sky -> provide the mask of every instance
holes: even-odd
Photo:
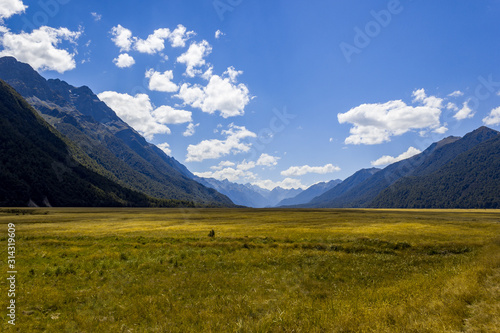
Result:
[[[435,142],[449,136],[461,136],[483,125],[500,131],[500,0],[390,0],[386,1],[210,0],[79,1],[75,0],[0,0],[0,56],[11,56],[28,63],[46,78],[59,78],[75,86],[88,86],[125,121],[151,142],[185,165],[196,175],[258,185],[265,188],[305,188],[318,182],[347,178],[359,169],[384,166],[419,153]]]

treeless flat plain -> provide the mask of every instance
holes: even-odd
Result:
[[[0,262],[5,277],[7,269],[7,223],[16,224],[17,314],[15,328],[7,323],[7,280],[3,277],[0,283],[4,291],[1,300],[3,331],[100,332],[498,332],[500,313],[500,210],[383,210],[177,209],[47,208],[23,209],[2,208],[0,212],[1,238],[4,250]],[[216,237],[207,236],[212,229]]]

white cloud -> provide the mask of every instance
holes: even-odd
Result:
[[[183,136],[188,137],[194,135],[196,127],[197,127],[201,124],[197,123],[199,124],[189,123],[185,131],[184,133],[183,131]]]
[[[113,59],[113,61],[117,67],[121,68],[125,68],[130,67],[135,64],[135,61],[133,57],[126,53],[122,53],[124,54],[120,54],[117,58]]]
[[[171,151],[170,146],[168,143],[161,143],[163,144],[158,144],[157,147],[159,148],[168,155],[171,155]]]
[[[151,68],[150,70],[146,71],[145,76],[147,78],[149,78],[149,89],[154,91],[169,92],[175,92],[179,89],[177,85],[172,82],[173,78],[173,70],[168,70],[163,73],[157,72]]]
[[[310,173],[324,174],[333,172],[340,171],[340,168],[331,164],[327,164],[327,165],[316,167],[312,167],[308,165],[300,166],[293,166],[286,170],[281,172],[281,175],[289,177],[290,176],[301,176]]]
[[[298,188],[305,189],[308,187],[304,185],[303,185],[300,180],[292,178],[285,178],[285,179],[279,182],[275,182],[271,180],[261,180],[253,182],[250,184],[258,186],[265,189],[272,190],[277,187],[280,187],[284,189],[296,189]]]
[[[151,112],[154,119],[158,122],[164,124],[181,124],[185,123],[192,122],[192,112],[183,110],[178,110],[166,105],[157,108]]]
[[[22,1],[20,0],[0,0],[0,19],[6,19],[16,14],[23,13],[28,6],[24,5]]]
[[[172,31],[167,28],[163,28],[157,29],[145,39],[134,37],[131,31],[119,25],[116,26],[112,28],[111,33],[113,35],[112,40],[121,51],[130,51],[132,47],[139,52],[143,53],[152,54],[162,51],[165,47],[165,41],[168,40],[171,44],[172,47],[184,47],[187,40],[196,34],[192,31],[187,32],[187,29],[182,25],[178,25],[176,29]],[[96,19],[95,13],[91,13]]]
[[[203,105],[203,102],[205,98],[205,93],[204,88],[198,85],[191,86],[185,82],[180,88],[179,93],[173,97],[176,97],[182,99],[184,103],[193,107],[202,109]]]
[[[254,161],[250,161],[248,162],[245,160],[242,161],[242,162],[237,165],[237,169],[240,170],[245,170],[243,171],[249,170],[255,168],[256,164]]]
[[[459,110],[456,104],[451,102],[449,102],[446,107],[446,109],[454,111],[458,111]]]
[[[222,36],[223,36],[226,34],[224,33],[220,30],[217,30],[215,33],[215,38],[218,39]]]
[[[0,44],[3,46],[4,50],[0,52],[0,56],[13,56],[19,61],[29,63],[35,70],[54,70],[60,73],[73,69],[77,66],[74,59],[75,53],[69,53],[68,50],[56,48],[64,40],[76,45],[76,41],[80,36],[82,31],[73,32],[65,28],[57,28],[59,29],[43,26],[38,29],[34,30],[30,33],[23,32],[19,34],[11,33],[8,29],[4,29],[4,34],[0,38]]]
[[[424,89],[423,88],[413,92],[414,100],[414,102],[420,102],[427,107],[441,109],[442,107],[443,99],[433,96],[427,96]]]
[[[459,97],[464,95],[464,93],[458,90],[456,91],[455,91],[449,94],[448,96],[451,97]]]
[[[187,149],[187,155],[186,162],[192,162],[194,161],[199,162],[208,159],[215,159],[230,154],[236,154],[249,151],[251,147],[250,143],[241,142],[247,138],[254,138],[258,136],[256,134],[248,130],[243,126],[237,126],[233,124],[229,124],[229,129],[221,132],[221,134],[226,136],[226,140],[211,139],[213,140],[205,140],[195,145],[189,145]]]
[[[211,66],[200,76],[204,79],[208,81],[210,80],[210,79],[213,75],[213,66]]]
[[[230,161],[222,161],[216,166],[209,167],[211,168],[209,169],[216,170],[221,170],[227,167],[232,167],[236,164]]]
[[[483,124],[491,126],[500,125],[500,107],[496,107],[498,108],[493,109],[487,117],[483,118]]]
[[[443,134],[447,132],[448,130],[449,129],[445,126],[448,124],[444,124],[444,126],[442,126],[433,130],[433,132],[439,134]]]
[[[350,110],[345,113],[338,113],[338,119],[339,123],[350,123],[354,125],[350,130],[350,136],[345,139],[345,144],[367,144],[371,145],[389,141],[391,137],[401,135],[411,130],[418,129],[434,129],[440,127],[440,118],[443,100],[433,96],[426,96],[425,91],[422,89],[413,92],[414,102],[419,102],[424,105],[415,107],[409,106],[401,100],[390,101],[383,104],[363,104]]]
[[[257,161],[257,165],[262,166],[269,166],[267,167],[276,166],[278,163],[279,157],[275,157],[264,153],[263,152]]]
[[[185,42],[189,39],[196,34],[192,31],[187,32],[187,30],[183,25],[179,24],[176,29],[172,32],[168,38],[171,43],[172,48],[173,47],[185,47]]]
[[[469,118],[472,118],[474,115],[473,111],[468,105],[468,101],[466,102],[464,102],[462,109],[459,110],[453,117],[457,120],[461,120]]]
[[[201,172],[194,172],[195,176],[206,178],[213,178],[219,180],[227,180],[233,182],[239,181],[243,179],[247,182],[256,179],[255,174],[251,172],[238,169],[230,168],[224,168],[219,170],[213,171]]]
[[[213,74],[205,88],[199,85],[191,85],[184,83],[175,97],[182,99],[184,103],[193,107],[198,108],[207,113],[212,114],[217,111],[221,112],[221,116],[225,118],[242,115],[244,114],[244,109],[250,100],[250,94],[248,88],[243,84],[237,84],[236,77],[243,72],[237,71],[231,66],[221,77]]]
[[[205,40],[199,43],[193,42],[186,52],[181,55],[177,58],[177,62],[186,64],[186,75],[189,77],[193,77],[196,75],[201,73],[201,70],[195,68],[202,66],[206,63],[204,58],[208,56],[211,52],[212,48],[209,43]]]
[[[154,135],[167,133],[170,134],[170,129],[152,116],[153,108],[148,95],[144,94],[137,94],[133,96],[127,94],[123,94],[112,91],[106,91],[99,94],[98,97],[108,105],[112,109],[116,112],[118,116],[149,140],[153,139]]]
[[[99,14],[95,12],[91,12],[91,14],[95,21],[100,21],[102,19],[102,15]]]
[[[153,54],[163,50],[165,48],[164,44],[165,40],[169,37],[171,33],[168,28],[163,28],[154,30],[153,34],[149,35],[146,40],[135,38],[134,49],[142,53]]]
[[[118,26],[112,28],[111,33],[113,35],[112,40],[115,44],[118,48],[119,47],[121,52],[126,51],[130,51],[133,41],[132,32],[128,29],[125,28],[120,25],[116,25]]]
[[[372,161],[371,164],[373,166],[387,165],[390,164],[404,160],[421,153],[422,152],[418,149],[413,147],[409,147],[409,149],[405,152],[396,157],[388,156],[390,155],[385,155],[375,161]]]
[[[236,170],[247,171],[256,167],[257,166],[273,166],[277,165],[277,161],[280,158],[265,154],[261,154],[257,162],[253,161],[248,161],[244,160],[236,165],[234,162],[226,161],[220,162],[218,166],[211,167],[212,170],[221,170],[226,167],[236,166]]]

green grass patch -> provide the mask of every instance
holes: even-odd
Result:
[[[16,327],[10,327],[5,318],[0,326],[4,331],[33,332],[39,331],[62,332],[497,332],[500,315],[499,286],[500,280],[500,211],[460,210],[343,210],[211,209],[0,209],[1,242],[6,245],[7,223],[16,223],[18,284]],[[6,269],[6,251],[0,259],[0,265]],[[6,309],[6,296],[1,296],[1,308]],[[0,284],[5,292],[7,284],[3,277]]]

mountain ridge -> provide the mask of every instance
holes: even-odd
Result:
[[[0,82],[0,206],[117,206],[156,207],[194,206],[188,202],[157,200],[135,191],[126,188],[93,171],[73,158],[81,153],[77,146],[63,136],[50,125],[11,87],[1,79]],[[89,159],[83,158],[83,162],[94,163]]]
[[[277,187],[272,190],[262,188],[256,185],[248,184],[240,184],[228,181],[227,179],[223,180],[219,180],[212,178],[195,177],[196,180],[206,186],[211,187],[230,198],[235,204],[255,208],[259,208],[274,207],[285,198],[293,197],[302,192],[302,189],[284,189],[280,187]]]
[[[419,176],[411,176],[402,178],[380,193],[369,206],[375,208],[385,207],[394,208],[500,208],[500,133],[483,141],[471,148],[458,154],[457,156],[438,168]]]
[[[184,166],[152,144],[147,143],[143,137],[123,121],[87,87],[76,88],[58,79],[46,80],[28,65],[19,62],[11,57],[0,58],[0,78],[6,78],[7,83],[12,84],[14,88],[24,93],[23,97],[56,129],[80,147],[84,153],[101,167],[93,170],[121,185],[156,198],[193,201],[208,205],[218,205],[233,206],[232,200],[213,189],[205,187],[192,179],[193,175]],[[95,116],[103,122],[96,121]]]
[[[306,204],[315,198],[323,194],[338,185],[343,182],[339,179],[335,179],[328,182],[322,182],[312,185],[294,197],[282,200],[275,206],[282,207]]]
[[[405,198],[406,194],[412,192],[410,185],[403,186],[403,184],[418,184],[427,183],[421,179],[436,179],[447,178],[446,174],[450,174],[454,171],[444,168],[460,157],[486,142],[497,138],[500,133],[485,126],[481,127],[467,134],[463,137],[448,137],[432,144],[421,153],[405,160],[394,163],[375,173],[371,176],[351,187],[339,195],[333,195],[337,187],[332,189],[329,197],[327,192],[321,197],[316,198],[301,207],[332,208],[359,208],[374,207],[378,208],[395,207],[415,207],[410,202],[401,203],[402,198]],[[464,166],[463,160],[460,164],[465,176],[469,170]],[[398,199],[390,196],[391,191],[399,193]],[[437,207],[426,202],[425,207]],[[445,207],[454,207],[453,203],[447,203]],[[412,198],[419,200],[417,194],[413,193]],[[479,207],[480,205],[470,205],[466,207]],[[488,178],[494,177],[494,171]],[[447,179],[448,185],[453,180]],[[455,173],[458,180],[461,176]],[[467,206],[464,204],[456,204],[460,206]],[[500,192],[495,194],[500,197]],[[473,178],[467,178],[472,182]],[[469,196],[481,196],[472,194]],[[495,192],[492,190],[487,193]],[[499,183],[497,193],[500,187]],[[493,151],[490,155],[494,155]]]

